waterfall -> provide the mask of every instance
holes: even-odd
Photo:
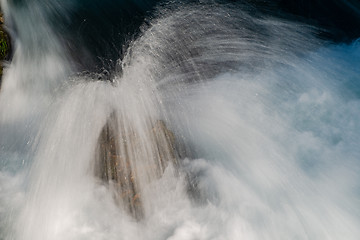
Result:
[[[80,1],[2,1],[1,4],[15,47],[12,62],[6,67],[0,94],[0,240],[133,239],[358,239],[360,222],[359,199],[360,87],[359,80],[360,50],[358,40],[348,44],[329,43],[316,37],[316,27],[264,15],[247,4],[206,1],[202,2],[172,2],[146,5],[139,1],[131,2],[129,9],[144,17],[144,23],[126,41],[113,43],[116,49],[122,46],[112,64],[103,68],[95,66],[101,59],[77,61],[87,56],[91,59],[98,50],[87,49],[90,40],[80,50],[77,36],[87,27],[89,20],[84,20],[76,31],[65,29],[78,17],[76,9],[85,7]],[[114,7],[122,7],[123,2],[114,2]],[[108,45],[115,39],[106,39]]]

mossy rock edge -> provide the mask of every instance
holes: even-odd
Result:
[[[1,80],[3,73],[3,61],[9,59],[9,57],[11,49],[10,39],[8,34],[7,33],[4,28],[4,22],[3,15],[4,14],[0,13],[0,87],[1,85]]]

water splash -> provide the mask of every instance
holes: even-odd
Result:
[[[358,82],[359,44],[332,46],[315,39],[309,27],[273,19],[251,17],[243,5],[202,4],[198,5],[181,5],[161,6],[149,25],[143,27],[140,38],[134,40],[109,81],[98,81],[90,75],[75,75],[66,58],[61,56],[62,45],[48,25],[40,25],[39,30],[33,29],[32,41],[19,36],[14,60],[6,73],[1,94],[1,122],[0,215],[0,239],[270,239],[356,239],[359,234],[359,155],[359,86]],[[114,168],[97,166],[112,149],[101,149],[101,139],[114,136],[116,163],[130,166],[122,176],[136,175],[134,186],[132,180],[117,181],[117,176],[110,176]],[[31,20],[22,19],[16,7],[7,9],[22,25],[41,15],[33,16],[31,4],[21,9]],[[172,150],[165,125],[178,141],[179,159],[178,164],[171,164]],[[125,203],[134,198],[135,192],[141,193],[141,210],[134,210],[136,203]],[[43,42],[50,45],[44,48],[34,40],[46,31],[50,37]],[[114,195],[133,188],[130,197],[114,199]],[[160,136],[152,132],[157,123],[161,126]],[[169,164],[160,163],[166,157]],[[26,100],[17,102],[19,96]]]

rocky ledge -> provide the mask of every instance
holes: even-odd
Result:
[[[4,20],[3,15],[4,14],[0,13],[0,87],[1,85],[1,80],[3,72],[3,61],[5,60],[9,60],[9,57],[11,48],[9,35],[7,33],[4,26]]]

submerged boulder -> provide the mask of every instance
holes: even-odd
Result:
[[[112,114],[103,128],[99,137],[96,157],[95,174],[104,182],[110,185],[114,192],[114,199],[119,206],[123,206],[128,213],[138,220],[144,216],[141,189],[141,182],[140,177],[148,176],[149,181],[161,177],[170,162],[177,170],[179,165],[178,162],[179,156],[175,148],[175,135],[168,129],[163,121],[159,120],[153,123],[149,127],[145,127],[145,132],[140,133],[133,128],[127,126],[118,118],[116,114]]]

